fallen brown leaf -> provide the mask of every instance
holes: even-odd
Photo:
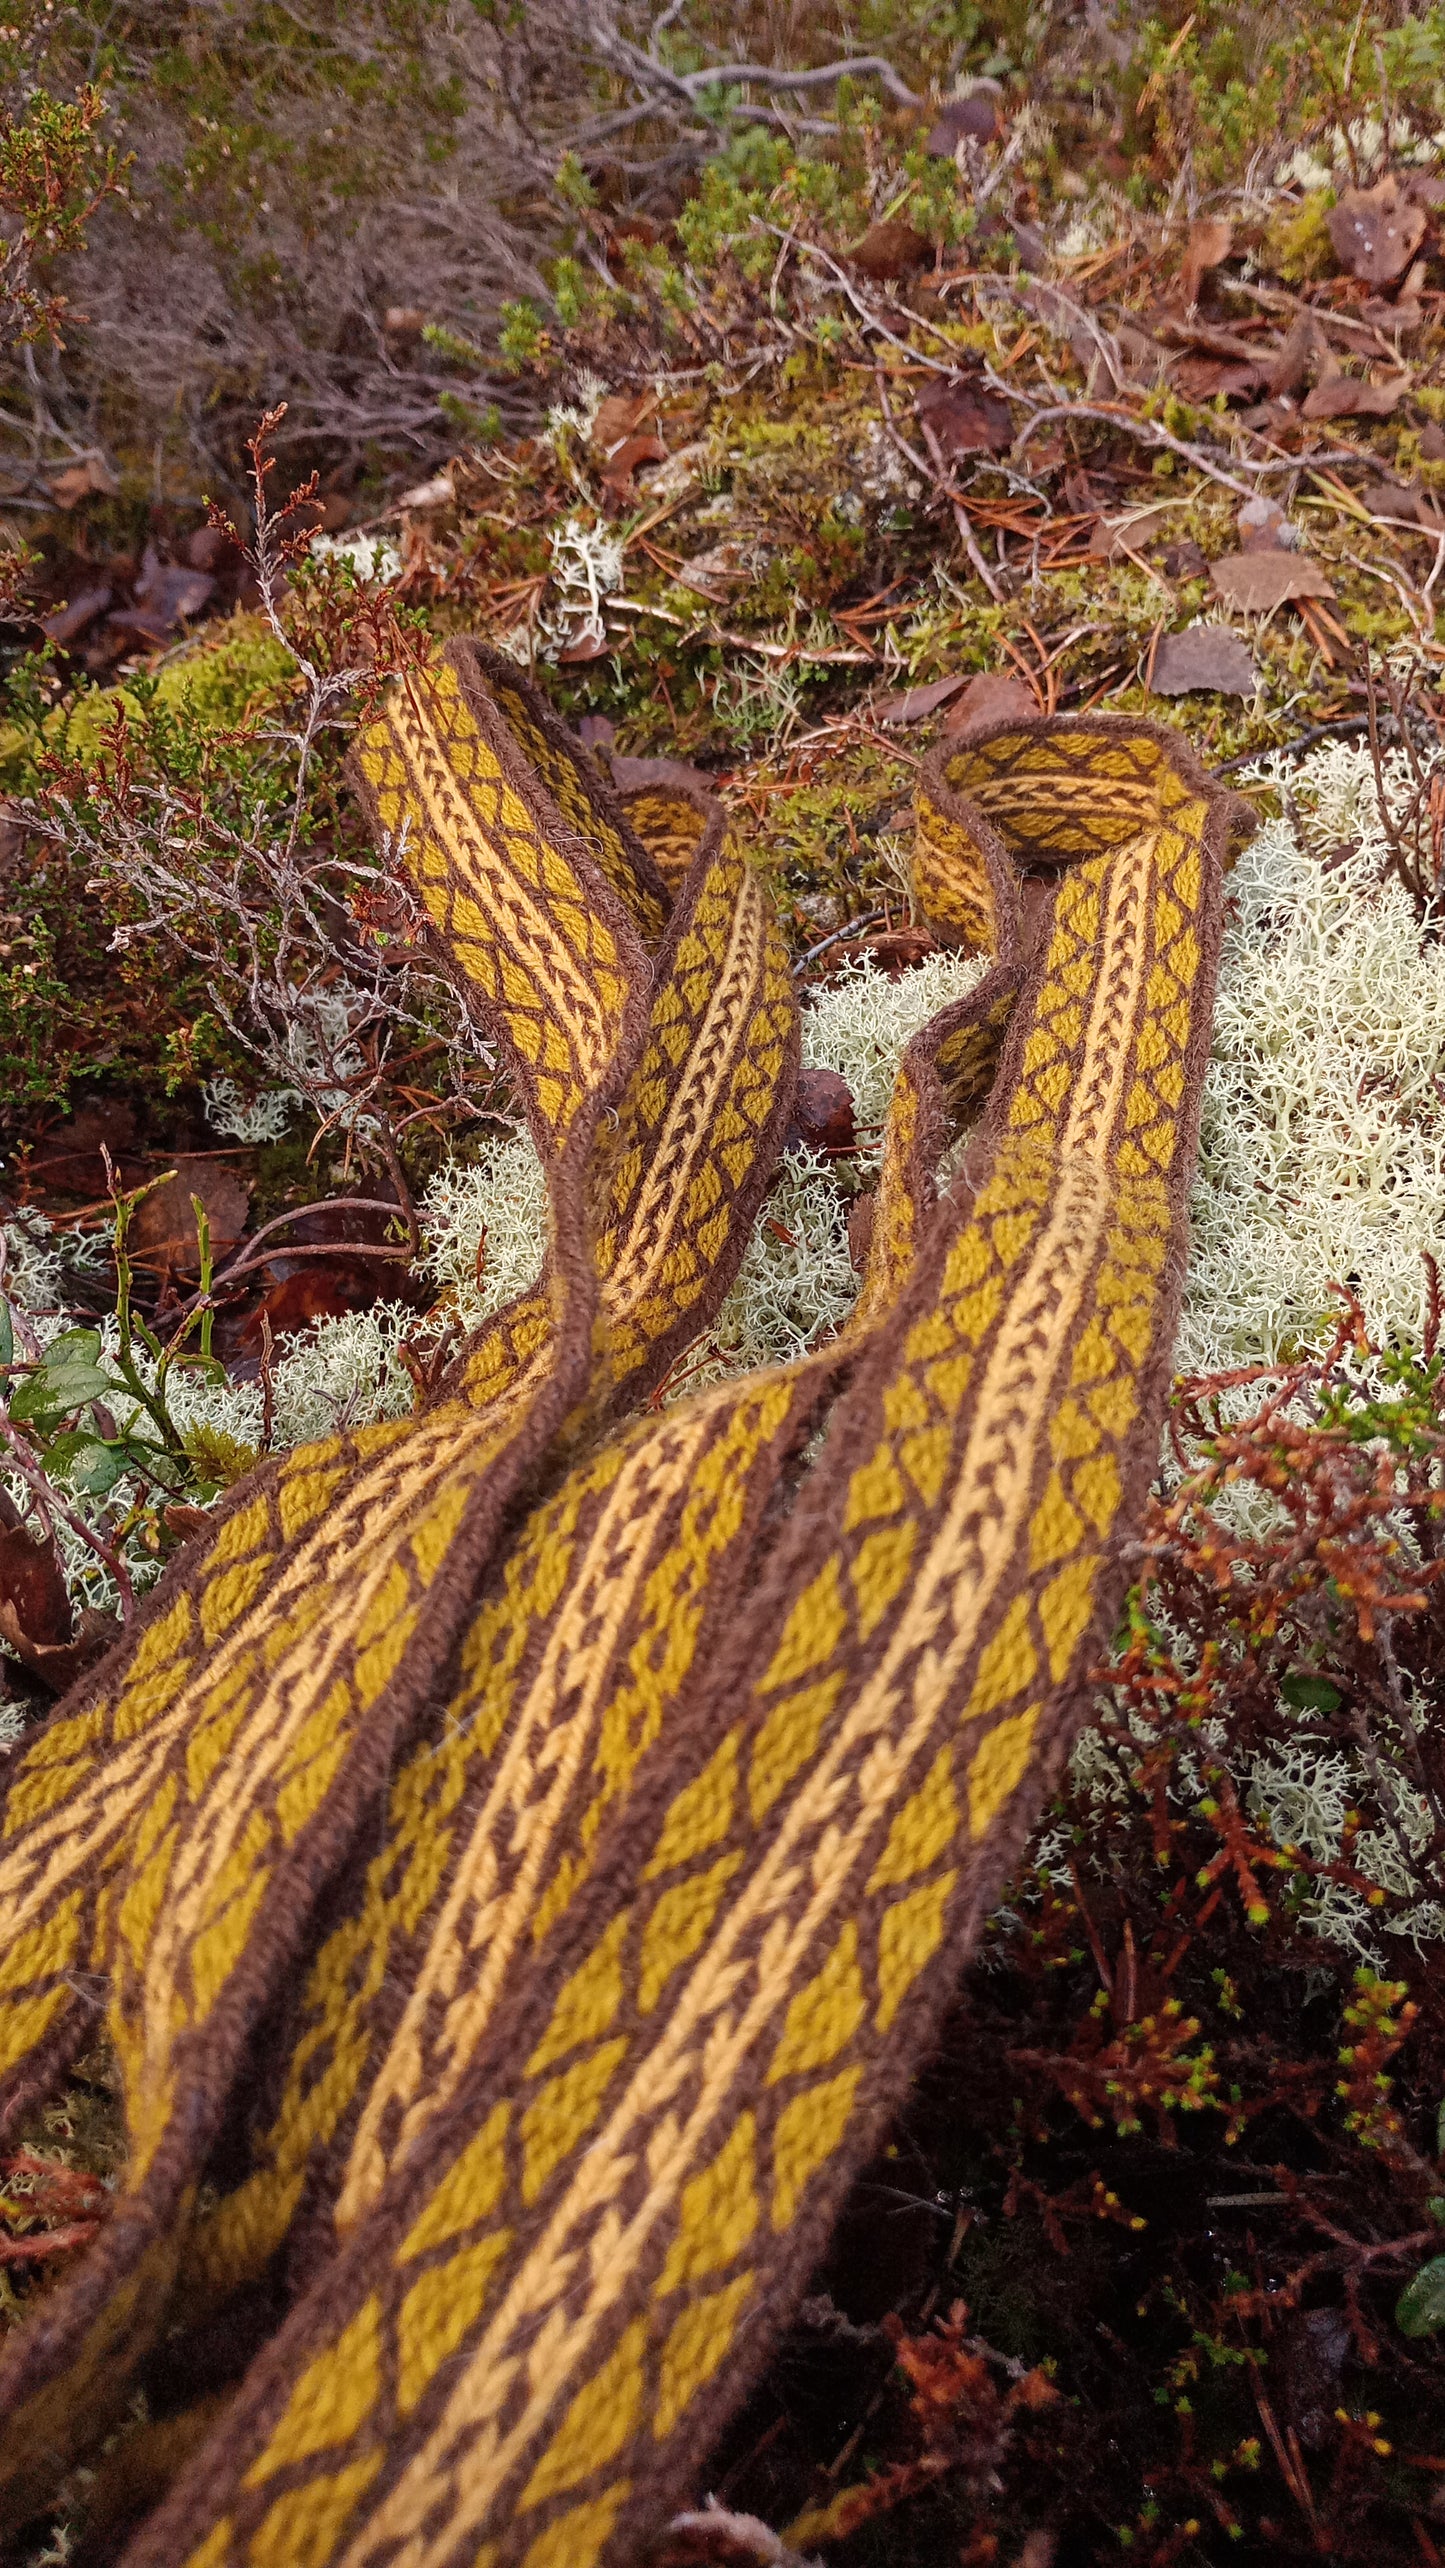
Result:
[[[1265,386],[1270,369],[1256,360],[1238,361],[1200,356],[1178,359],[1169,367],[1169,381],[1182,398],[1195,404],[1210,400],[1222,393],[1229,399],[1240,398]]]
[[[1154,694],[1171,697],[1195,691],[1254,696],[1259,674],[1248,646],[1225,626],[1198,624],[1161,637],[1155,652],[1151,683]]]
[[[0,1628],[14,1647],[53,1647],[68,1643],[72,1635],[72,1610],[59,1558],[53,1543],[35,1539],[27,1529],[18,1510],[5,1493],[0,1490]]]
[[[592,444],[606,456],[637,429],[643,419],[656,409],[658,398],[656,391],[613,392],[604,396],[594,418],[591,434]]]
[[[603,503],[608,513],[615,514],[630,504],[635,495],[633,485],[635,472],[642,464],[665,462],[668,450],[662,439],[654,434],[635,434],[625,439],[609,453],[602,481]]]
[[[613,753],[608,760],[615,789],[623,795],[676,786],[708,794],[715,793],[717,778],[697,766],[669,757],[641,757]]]
[[[160,617],[171,631],[200,612],[209,601],[215,587],[214,578],[201,570],[162,561],[154,546],[146,546],[135,590],[136,602]]]
[[[1328,230],[1338,260],[1351,273],[1372,285],[1390,284],[1403,275],[1425,235],[1428,220],[1422,208],[1407,198],[1392,173],[1371,189],[1346,188],[1328,217]]]
[[[394,1289],[395,1264],[379,1259],[336,1257],[308,1259],[269,1290],[248,1318],[241,1334],[244,1343],[255,1349],[264,1341],[263,1314],[274,1339],[307,1329],[323,1319],[368,1310]]]
[[[249,1188],[231,1167],[210,1158],[181,1156],[175,1160],[175,1174],[144,1197],[133,1212],[127,1242],[137,1261],[155,1270],[199,1271],[199,1244],[196,1222],[190,1199],[198,1196],[208,1217],[213,1255],[232,1249],[244,1231],[249,1207]]]
[[[1228,219],[1221,217],[1201,217],[1191,223],[1181,274],[1185,304],[1191,308],[1197,304],[1204,276],[1228,257],[1233,243],[1233,227]]]
[[[112,603],[113,590],[107,582],[80,589],[66,603],[41,619],[41,628],[51,641],[63,648],[75,639]]]
[[[996,82],[981,79],[972,84],[966,95],[945,101],[925,143],[925,151],[932,156],[951,158],[955,155],[959,142],[966,137],[980,144],[992,142],[1001,130],[1002,91]]]
[[[1005,453],[1013,442],[1012,414],[1006,401],[963,375],[945,379],[935,378],[920,391],[915,405],[919,421],[935,441],[944,460],[969,452]]]
[[[942,679],[888,694],[874,700],[870,709],[875,720],[888,726],[906,726],[921,720],[947,702],[970,683],[967,673],[958,673]]]
[[[1277,502],[1266,496],[1258,496],[1242,505],[1236,520],[1242,552],[1249,553],[1290,548],[1281,535],[1288,524],[1285,512]]]
[[[1313,598],[1333,600],[1335,593],[1323,567],[1307,555],[1278,549],[1224,556],[1210,565],[1213,584],[1228,604],[1247,612],[1264,612],[1292,599]]]
[[[878,283],[897,281],[915,273],[932,258],[932,245],[928,238],[900,219],[891,218],[874,223],[847,253],[852,265],[865,278]]]
[[[972,678],[961,695],[950,707],[942,728],[949,736],[958,737],[992,722],[1016,719],[1037,719],[1039,707],[1030,689],[1023,681],[1004,672],[988,672]]]
[[[820,1153],[839,1154],[850,1152],[856,1145],[855,1105],[852,1091],[840,1074],[825,1068],[805,1068],[799,1074],[790,1124],[784,1148],[802,1145]]]
[[[56,474],[50,484],[50,495],[59,508],[69,510],[91,495],[117,496],[120,486],[118,477],[103,457],[92,454]]]
[[[1318,382],[1301,405],[1301,415],[1308,420],[1326,420],[1359,416],[1384,417],[1392,414],[1411,385],[1411,378],[1407,372],[1382,384],[1342,374],[1331,375]]]
[[[1323,336],[1313,315],[1304,311],[1296,316],[1274,358],[1266,379],[1266,390],[1275,398],[1292,395],[1309,374],[1327,370],[1329,359]]]

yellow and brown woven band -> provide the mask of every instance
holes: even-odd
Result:
[[[397,694],[358,751],[362,787],[403,849],[455,970],[509,1055],[548,1169],[553,1243],[539,1284],[476,1334],[423,1417],[299,1450],[238,1490],[207,1545],[164,1584],[142,1637],[18,1759],[0,1826],[0,2068],[14,2111],[51,2075],[88,2020],[87,1989],[107,1985],[134,2151],[108,2254],[47,2307],[42,2327],[0,2361],[0,2476],[14,2462],[27,2491],[54,2434],[69,2435],[75,2363],[114,2393],[156,2313],[183,2203],[227,2101],[234,2062],[366,1807],[430,1701],[474,1604],[500,1521],[568,1423],[625,1380],[647,1391],[680,1338],[705,1322],[735,1272],[789,1112],[797,1035],[785,955],[751,872],[711,807],[691,813],[697,853],[657,956],[650,958],[587,848],[565,825],[492,707],[465,645]],[[148,2281],[118,2335],[118,2275],[144,2260]],[[669,1175],[662,1211],[648,1182],[655,1157]],[[591,1352],[600,1321],[608,1350],[605,1384]],[[567,1012],[559,1032],[549,994],[560,987]]]
[[[1167,733],[1109,721],[1004,726],[926,764],[919,808],[918,890],[938,928],[996,957],[985,983],[909,1048],[893,1106],[865,1289],[845,1339],[806,1363],[612,1426],[709,1315],[735,1265],[779,1139],[795,1041],[783,962],[758,887],[714,820],[675,797],[649,882],[615,808],[598,801],[595,924],[577,918],[587,773],[534,705],[494,712],[475,662],[456,652],[425,703],[394,707],[361,752],[376,804],[525,1088],[553,1185],[554,1231],[530,1376],[489,1377],[469,1347],[437,1407],[386,1444],[383,1465],[489,1417],[497,1501],[483,1542],[441,1468],[422,1499],[436,1566],[418,1573],[413,1533],[364,1546],[366,1572],[406,1571],[362,1646],[394,1649],[379,1689],[355,1701],[360,1566],[344,1551],[306,1649],[283,1552],[236,1610],[252,1655],[238,1684],[221,1632],[150,1717],[168,1737],[137,1786],[126,1718],[65,1708],[21,1767],[7,1851],[118,1767],[132,1801],[105,1841],[108,1893],[87,1910],[78,1867],[54,1876],[110,1989],[134,2154],[111,2234],[0,2367],[13,2515],[73,2449],[78,2392],[134,2372],[158,2316],[266,2276],[290,2313],[252,2363],[206,2446],[126,2554],[127,2568],[588,2567],[632,2558],[755,2371],[821,2247],[842,2190],[894,2104],[1081,1715],[1084,1672],[1121,1594],[1121,1553],[1158,1451],[1211,1002],[1228,802]],[[534,917],[548,907],[536,836],[560,866],[564,1001],[554,1035],[510,961],[477,960],[474,837],[503,848]],[[312,1723],[343,1666],[354,1697],[296,1753],[288,1693],[315,1657]],[[1018,866],[1060,870],[1044,942],[1023,959]],[[217,1546],[271,1487],[234,1511],[149,1627],[203,1609]],[[197,2224],[193,2194],[221,2131],[244,2163]],[[40,2007],[67,1967],[39,1946],[2,1995]],[[378,1464],[347,1457],[313,1520],[320,1540]],[[276,2065],[267,2107],[248,2122],[242,2070],[261,2033]],[[641,937],[657,935],[678,842],[695,847],[647,987]],[[936,1167],[992,1074],[992,1094],[940,1201]],[[301,1772],[313,1796],[288,1840],[278,1795]],[[330,1812],[325,1860],[286,1861]],[[25,1931],[43,1937],[54,1910],[34,1891]],[[528,786],[515,741],[555,764]]]

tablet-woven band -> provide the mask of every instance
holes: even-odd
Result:
[[[28,1960],[0,1966],[18,2060],[46,2061],[59,1902],[111,1987],[134,2155],[110,2237],[9,2351],[1,2455],[21,2510],[72,2443],[78,2393],[134,2369],[157,2311],[284,2264],[294,2305],[200,2457],[127,2554],[128,2568],[363,2568],[578,2568],[630,2558],[753,2375],[901,2087],[1082,1714],[1084,1674],[1122,1591],[1121,1557],[1158,1449],[1211,1004],[1227,801],[1165,732],[1109,721],[1006,726],[926,765],[919,801],[918,893],[938,929],[994,953],[994,971],[911,1046],[897,1088],[859,1313],[835,1350],[619,1427],[730,1281],[782,1130],[795,1041],[785,970],[760,892],[714,818],[677,801],[650,872],[623,813],[599,797],[595,862],[580,839],[587,773],[532,700],[497,715],[478,662],[456,646],[423,702],[399,699],[361,748],[363,781],[520,1081],[548,1168],[555,1235],[541,1286],[465,1351],[435,1408],[370,1449],[289,1467],[318,1484],[289,1553],[272,1536],[284,1471],[245,1493],[94,1704],[59,1713],[17,1774],[5,1816]],[[191,2206],[211,2136],[236,2115],[244,2049],[331,1880],[249,2173],[193,2228]],[[1020,950],[1017,863],[1061,869],[1050,929],[1031,963]],[[951,1114],[994,1086],[953,1187],[933,1194]],[[250,1580],[230,1619],[205,1628],[210,1590],[238,1565]],[[94,1898],[75,1812],[100,1838],[113,1889]],[[379,1839],[358,1829],[396,1756]],[[508,895],[476,898],[481,842]],[[677,843],[695,851],[662,931]],[[107,1776],[129,1797],[102,1829]]]

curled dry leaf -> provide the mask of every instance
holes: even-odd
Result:
[[[657,434],[634,434],[625,439],[609,453],[602,481],[602,499],[607,514],[618,514],[635,498],[634,475],[642,465],[663,463],[668,455],[666,445]]]
[[[114,592],[108,581],[79,589],[59,608],[40,619],[42,632],[56,645],[64,647],[79,637],[97,617],[111,605]]]
[[[924,719],[970,684],[966,673],[958,673],[936,681],[888,694],[875,700],[871,708],[874,720],[889,726],[905,726]]]
[[[856,1146],[855,1106],[852,1091],[840,1074],[825,1068],[804,1068],[799,1075],[786,1147],[802,1145],[824,1154],[845,1154]]]
[[[1196,691],[1252,696],[1257,687],[1258,671],[1247,645],[1224,625],[1198,624],[1162,637],[1154,655],[1151,691],[1160,696],[1174,696]]]
[[[118,476],[102,455],[92,454],[65,468],[54,476],[49,485],[51,497],[57,507],[69,511],[91,495],[115,497],[120,488]]]
[[[1317,382],[1301,406],[1301,415],[1308,420],[1323,420],[1361,416],[1384,417],[1392,414],[1411,385],[1410,374],[1405,373],[1382,384],[1339,373],[1330,375]]]
[[[1238,512],[1237,523],[1241,550],[1246,553],[1293,548],[1295,532],[1278,502],[1266,496],[1258,496],[1244,504]]]
[[[1406,196],[1392,173],[1370,189],[1347,188],[1327,218],[1330,238],[1340,264],[1358,278],[1376,286],[1393,283],[1405,273],[1426,233],[1426,213]]]
[[[1040,709],[1029,687],[1021,679],[1003,672],[988,672],[970,679],[962,694],[951,705],[942,727],[948,735],[958,737],[986,724],[1007,720],[1037,718]]]
[[[1181,283],[1186,305],[1192,307],[1197,304],[1204,276],[1228,257],[1233,244],[1233,226],[1224,217],[1201,217],[1191,224],[1181,274]]]
[[[984,77],[971,82],[964,94],[945,101],[927,137],[924,149],[932,156],[954,158],[960,142],[966,138],[981,145],[993,142],[1001,131],[1003,92],[998,83]]]
[[[591,429],[591,443],[605,456],[609,456],[615,448],[636,431],[643,420],[657,408],[658,394],[654,391],[608,393],[599,404]]]
[[[1214,586],[1228,604],[1248,612],[1264,612],[1295,598],[1334,599],[1335,592],[1323,567],[1306,554],[1271,549],[1222,557],[1210,566]]]
[[[1215,357],[1200,356],[1178,359],[1169,367],[1169,381],[1184,399],[1194,404],[1210,400],[1222,393],[1229,399],[1242,398],[1266,385],[1269,368],[1256,360],[1236,361]]]
[[[919,392],[916,407],[919,423],[936,445],[945,462],[961,454],[976,452],[1005,453],[1013,442],[1012,417],[1008,403],[977,382],[960,375],[947,379],[935,378]]]
[[[198,1272],[200,1243],[190,1197],[199,1197],[208,1219],[213,1254],[233,1248],[244,1230],[249,1207],[249,1188],[230,1167],[209,1158],[177,1157],[174,1176],[145,1196],[134,1210],[127,1241],[136,1262],[150,1268]]]
[[[931,241],[910,225],[896,217],[874,223],[846,254],[857,272],[872,282],[882,283],[900,280],[915,273],[929,261],[933,254]]]
[[[711,794],[716,791],[717,777],[688,762],[668,757],[642,757],[613,753],[608,760],[614,785],[619,794],[624,796],[675,786]]]

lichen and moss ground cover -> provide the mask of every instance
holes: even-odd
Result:
[[[1445,1228],[1440,576],[1445,550],[1445,41],[1434,14],[1120,21],[1101,53],[1081,22],[920,24],[879,10],[848,34],[899,62],[912,105],[860,75],[818,118],[716,110],[704,149],[636,185],[583,137],[548,202],[553,256],[487,325],[444,300],[401,333],[438,373],[428,480],[403,498],[382,448],[314,449],[330,488],[277,520],[228,497],[237,543],[179,485],[158,497],[118,428],[95,488],[24,518],[41,554],[27,620],[10,626],[0,950],[8,1381],[57,1385],[21,1415],[0,1554],[7,1736],[19,1737],[257,1451],[425,1398],[449,1337],[528,1280],[541,1248],[543,1191],[495,1066],[426,969],[393,855],[366,842],[342,760],[371,688],[447,632],[477,629],[527,663],[620,781],[681,761],[726,800],[776,898],[800,974],[812,1090],[738,1287],[669,1390],[822,1342],[857,1289],[850,1234],[902,1042],[977,966],[934,950],[908,910],[912,775],[924,747],[998,708],[1166,713],[1253,804],[1261,825],[1235,866],[1174,1415],[1131,1607],[1074,1766],[960,1995],[956,2014],[762,2386],[698,2481],[720,2504],[673,2531],[672,2561],[1207,2562],[1244,2557],[1431,2562],[1445,2547],[1445,1763],[1440,1750],[1445,1403],[1434,1263]],[[0,2316],[18,2319],[95,2232],[116,2141],[102,2054],[20,2138],[0,2201]],[[141,2414],[28,2555],[115,2558],[155,2442]],[[661,162],[665,111],[615,58],[588,110],[626,112]],[[751,59],[816,61],[807,33],[767,26]],[[663,61],[682,80],[718,57],[700,20]],[[155,2425],[191,2394],[159,2363],[144,2392]],[[81,1357],[103,1380],[65,1406]]]

